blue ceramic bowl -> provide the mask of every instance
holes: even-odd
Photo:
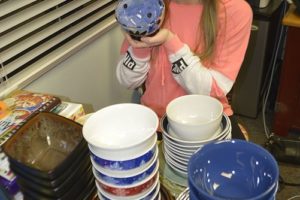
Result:
[[[154,144],[151,149],[139,157],[128,160],[121,161],[111,160],[104,159],[96,155],[91,151],[90,150],[91,157],[95,163],[99,166],[103,168],[106,168],[110,170],[115,170],[122,171],[134,169],[142,166],[149,162],[154,156],[156,152],[157,146],[156,148],[156,144]]]
[[[148,36],[158,31],[162,23],[164,17],[164,13],[165,7],[163,0],[121,0],[116,7],[115,12],[116,19],[123,29],[127,31],[130,35],[135,36]]]
[[[107,183],[115,185],[122,186],[134,184],[140,182],[145,179],[150,175],[151,175],[154,170],[156,169],[159,164],[159,162],[157,158],[157,153],[156,155],[149,167],[144,170],[146,171],[140,172],[142,173],[133,176],[125,177],[115,177],[106,175],[94,168],[94,174],[96,177],[97,178],[102,180]]]
[[[279,175],[279,171],[277,162],[271,154],[263,148],[253,143],[242,140],[225,140],[211,143],[203,146],[200,150],[194,153],[191,157],[188,164],[188,182],[190,190],[198,197],[201,197],[207,200],[212,199],[216,200],[227,199],[257,200],[268,199],[275,193]]]

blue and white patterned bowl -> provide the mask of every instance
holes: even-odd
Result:
[[[93,169],[94,176],[98,179],[101,179],[102,181],[107,183],[110,184],[122,186],[123,185],[128,185],[137,183],[151,175],[154,170],[159,166],[159,160],[157,159],[158,155],[158,151],[157,150],[154,158],[149,165],[144,171],[139,174],[133,176],[123,177],[114,177],[110,175],[106,175],[96,170],[98,169],[94,168]],[[126,175],[128,174],[126,173],[125,173]]]
[[[150,166],[158,151],[158,148],[156,143],[155,145],[155,151],[152,158],[151,158],[148,162],[144,163],[138,167],[126,170],[118,170],[107,168],[102,167],[95,162],[91,157],[91,160],[92,164],[95,169],[105,175],[108,176],[119,178],[122,178],[134,176],[142,173]]]
[[[113,195],[104,191],[98,184],[97,181],[95,182],[98,192],[97,192],[100,199],[107,200],[134,200],[132,199],[139,200],[159,200],[160,188],[159,176],[157,176],[155,183],[147,190],[142,192],[137,195],[131,196],[121,196]]]
[[[157,147],[156,143],[154,143],[151,148],[151,149],[139,156],[135,158],[128,160],[110,160],[104,159],[94,153],[93,153],[91,149],[90,150],[91,159],[99,166],[103,168],[106,168],[110,170],[115,170],[122,171],[129,170],[141,167],[142,166],[149,162],[151,160],[152,160],[156,152]]]
[[[163,0],[123,0],[119,2],[117,6],[116,5],[115,14],[116,18],[121,27],[131,35],[136,36],[148,36],[156,32],[160,27],[163,21],[164,16],[165,6]]]

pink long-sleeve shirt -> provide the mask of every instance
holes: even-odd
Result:
[[[136,88],[145,82],[146,90],[141,99],[141,103],[151,108],[161,117],[165,114],[165,110],[168,103],[175,98],[187,94],[200,94],[213,96],[222,102],[225,113],[230,116],[233,112],[228,102],[226,95],[231,89],[237,76],[244,58],[250,35],[252,19],[252,10],[246,1],[242,0],[219,0],[220,4],[218,12],[218,32],[216,40],[215,52],[212,58],[203,62],[194,52],[201,52],[203,49],[203,42],[197,42],[203,40],[202,34],[198,29],[203,9],[202,4],[179,4],[171,1],[169,11],[169,18],[164,24],[165,28],[169,29],[176,35],[171,39],[159,47],[149,48],[132,48],[126,40],[124,40],[121,50],[123,56],[118,65],[116,72],[119,82],[129,88]]]

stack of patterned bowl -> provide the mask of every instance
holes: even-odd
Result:
[[[4,145],[3,149],[9,159],[11,169],[17,177],[17,181],[23,194],[25,199],[36,200],[42,199],[47,200],[57,199],[62,200],[68,200],[72,199],[76,200],[89,199],[96,193],[96,188],[94,184],[95,179],[92,172],[92,167],[89,161],[89,153],[87,144],[82,135],[82,126],[74,121],[52,113],[41,112],[31,118],[21,127],[17,131]]]
[[[157,140],[156,130],[158,126],[158,119],[155,113],[150,109],[144,106],[137,104],[118,104],[106,107],[92,114],[85,123],[83,129],[83,133],[84,137],[88,143],[93,170],[100,199],[130,200],[137,199],[160,199],[160,189],[158,168],[159,168]]]

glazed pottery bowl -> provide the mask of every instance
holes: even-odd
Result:
[[[92,114],[83,125],[83,135],[86,141],[88,142],[90,150],[95,154],[99,156],[100,154],[102,159],[120,161],[131,159],[141,156],[141,152],[147,152],[156,139],[156,130],[157,130],[159,121],[156,113],[146,106],[130,103],[125,103],[123,104],[117,104],[106,107]]]
[[[158,167],[148,178],[137,184],[130,185],[126,186],[121,186],[117,187],[110,184],[106,184],[100,180],[96,178],[96,185],[101,194],[102,194],[108,198],[113,199],[140,199],[144,198],[148,194],[156,187],[159,181],[159,178]]]
[[[106,183],[119,186],[130,185],[135,184],[150,176],[159,164],[159,162],[157,158],[158,156],[158,152],[156,152],[156,154],[154,158],[151,162],[148,167],[144,169],[144,171],[132,176],[127,176],[129,175],[125,172],[123,175],[123,177],[115,177],[110,174],[111,175],[107,175],[99,171],[95,168],[93,168],[93,171],[94,175],[96,178],[101,180]]]
[[[197,196],[208,200],[211,199],[217,200],[224,199],[231,199],[256,200],[269,199],[274,193],[278,182],[279,172],[278,166],[276,161],[270,153],[260,146],[253,143],[242,140],[226,140],[215,142],[205,145],[191,156],[188,165],[188,182],[190,190],[193,193]]]
[[[96,181],[96,185],[98,189],[98,196],[101,198],[99,199],[108,200],[114,199],[117,200],[132,200],[136,199],[143,200],[159,200],[160,190],[160,184],[158,180],[158,178],[155,183],[151,188],[144,192],[134,196],[125,197],[121,196],[117,196],[107,193],[101,189],[97,182]]]
[[[125,170],[123,170],[118,167],[112,167],[112,169],[99,166],[92,158],[90,159],[94,168],[99,172],[107,176],[112,177],[119,178],[132,177],[142,173],[146,171],[145,170],[149,168],[154,159],[158,158],[157,157],[158,152],[158,148],[156,144],[156,149],[154,153],[154,154],[150,160],[144,163],[139,164],[139,167],[134,168]],[[119,170],[116,170],[117,169]]]
[[[166,115],[163,116],[160,121],[160,127],[163,133],[164,140],[166,140],[171,144],[181,149],[190,149],[188,148],[194,149],[205,144],[209,143],[213,141],[225,139],[231,139],[231,133],[232,129],[231,124],[229,117],[225,114],[223,112],[223,114],[219,129],[217,131],[213,136],[208,139],[198,140],[191,140],[193,141],[182,139],[170,132],[170,123]]]
[[[164,18],[165,6],[163,0],[146,0],[148,1],[140,0],[121,0],[117,5],[115,10],[115,14],[117,21],[123,29],[131,35],[135,40],[143,36],[150,36],[154,34],[158,31],[162,24]]]
[[[155,141],[152,146],[148,149],[146,149],[146,152],[141,152],[141,155],[127,160],[112,160],[104,159],[100,157],[101,155],[98,156],[96,153],[92,152],[92,148],[90,148],[91,159],[93,159],[94,163],[96,163],[99,167],[103,168],[107,168],[109,170],[115,170],[124,171],[133,169],[141,167],[147,163],[149,163],[150,160],[152,160],[157,150],[157,146]]]
[[[186,95],[174,99],[168,104],[166,109],[166,113],[169,123],[170,129],[180,138],[184,140],[192,141],[197,140],[205,140],[209,139],[214,136],[214,135],[220,127],[221,122],[223,114],[223,107],[219,100],[209,96],[203,95]]]

